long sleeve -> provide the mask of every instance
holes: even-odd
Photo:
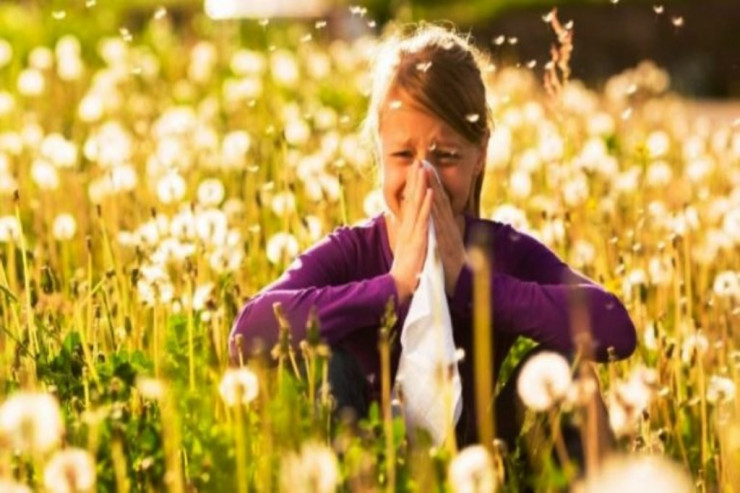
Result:
[[[626,358],[633,352],[636,344],[635,328],[625,308],[618,298],[587,278],[573,271],[548,248],[530,236],[515,232],[510,226],[505,226],[509,233],[501,236],[517,235],[514,244],[497,249],[497,254],[506,258],[497,260],[515,264],[507,274],[493,269],[491,281],[494,330],[528,337],[552,349],[567,352],[574,350],[574,344],[571,313],[573,306],[582,307],[586,315],[592,341],[593,356],[598,361],[605,361],[608,357],[608,348],[612,347],[617,358]],[[461,272],[452,299],[452,309],[459,312],[472,307],[473,273],[466,265]]]
[[[278,280],[266,287],[246,303],[233,324],[230,336],[230,353],[233,360],[238,356],[237,336],[241,336],[242,350],[247,355],[258,342],[268,349],[278,342],[279,329],[272,305],[277,302],[281,303],[291,328],[293,344],[296,344],[306,336],[306,324],[311,308],[316,306],[322,338],[331,344],[340,340],[353,331],[365,327],[377,327],[381,320],[388,299],[392,297],[398,308],[398,299],[394,281],[388,273],[369,278],[353,280],[351,273],[357,266],[346,229],[329,236],[298,257],[291,266]]]

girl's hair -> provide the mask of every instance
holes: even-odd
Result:
[[[481,68],[487,65],[483,56],[471,43],[468,36],[464,37],[451,29],[435,25],[425,24],[405,29],[403,33],[390,35],[380,46],[373,64],[373,81],[367,117],[364,123],[364,132],[371,141],[375,152],[380,148],[379,131],[382,105],[392,90],[400,90],[427,111],[441,119],[459,134],[472,143],[481,145],[490,132],[491,120]],[[472,215],[479,216],[480,198],[484,173],[480,172],[465,210]]]

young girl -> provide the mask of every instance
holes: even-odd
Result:
[[[458,364],[463,386],[463,413],[456,426],[458,445],[476,442],[472,320],[473,273],[466,263],[466,248],[474,238],[486,237],[493,266],[491,276],[494,341],[494,376],[517,336],[527,336],[544,348],[571,355],[574,349],[570,316],[570,300],[577,296],[587,309],[592,342],[591,353],[597,361],[606,361],[609,347],[617,358],[629,357],[636,345],[635,329],[621,301],[594,282],[574,272],[543,244],[510,226],[478,217],[490,127],[478,52],[461,36],[440,27],[424,26],[411,35],[387,41],[373,68],[374,82],[366,124],[376,146],[386,211],[356,226],[339,228],[301,255],[283,275],[247,302],[232,327],[230,349],[236,361],[240,352],[247,357],[259,340],[261,347],[271,348],[278,340],[278,325],[273,312],[273,304],[280,301],[288,317],[296,344],[305,336],[306,321],[311,307],[317,308],[321,335],[332,348],[329,375],[332,392],[339,408],[348,407],[361,417],[367,412],[369,403],[379,398],[378,328],[388,299],[393,298],[398,320],[393,330],[401,330],[426,255],[429,218],[434,222],[456,346],[464,349],[466,358]],[[514,392],[516,371],[496,400],[497,434],[512,446],[519,430]],[[401,350],[398,341],[391,350],[393,382]],[[421,164],[425,159],[435,167],[442,185]],[[237,347],[237,335],[243,346]]]

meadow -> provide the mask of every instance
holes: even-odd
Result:
[[[378,36],[363,36],[351,41],[332,39],[328,22],[212,21],[198,14],[185,32],[165,7],[153,7],[134,25],[95,29],[95,1],[77,11],[0,5],[0,341],[0,491],[156,491],[519,491],[529,481],[540,491],[563,489],[573,481],[569,471],[548,462],[539,478],[518,477],[521,450],[503,451],[495,442],[463,450],[410,446],[402,422],[381,405],[357,429],[330,421],[331,399],[324,381],[328,352],[313,327],[306,342],[290,341],[290,327],[283,327],[280,344],[242,367],[230,365],[227,339],[232,321],[247,299],[277,277],[301,251],[340,225],[353,224],[382,210],[375,162],[359,130],[367,107],[370,61]],[[562,42],[559,63],[543,59],[519,65],[498,62],[496,47],[517,41],[503,38],[488,44],[493,56],[485,72],[494,127],[487,159],[481,215],[511,225],[540,239],[574,267],[621,297],[638,329],[639,347],[631,358],[598,366],[599,386],[610,411],[610,425],[619,438],[613,456],[573,491],[740,491],[740,407],[735,397],[740,359],[737,334],[740,293],[740,121],[714,121],[688,112],[689,101],[671,91],[668,73],[647,61],[592,88],[570,77]],[[531,410],[531,422],[579,418],[585,410],[569,383],[543,411]],[[557,447],[557,437],[544,436],[546,446]]]

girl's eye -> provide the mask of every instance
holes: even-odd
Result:
[[[448,150],[450,151],[442,150],[436,150],[435,154],[439,160],[444,161],[453,161],[458,159],[459,155],[457,151]]]
[[[395,157],[403,159],[409,159],[413,158],[413,152],[409,151],[397,151],[392,154],[393,157]]]

